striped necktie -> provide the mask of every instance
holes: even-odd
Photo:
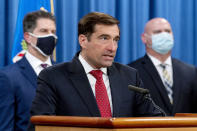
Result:
[[[170,99],[170,103],[173,104],[173,98],[172,94],[173,96],[172,84],[172,80],[169,74],[169,73],[166,68],[166,64],[160,64],[160,66],[162,69],[162,74],[164,85],[167,91],[169,99]]]

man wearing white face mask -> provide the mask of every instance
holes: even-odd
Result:
[[[45,68],[51,66],[53,62],[50,57],[56,45],[57,36],[55,35],[56,31],[56,25],[54,16],[50,13],[43,11],[37,11],[27,14],[24,19],[23,24],[24,38],[27,44],[27,51],[24,57],[19,61],[0,70],[0,129],[2,131],[14,131],[12,130],[21,131],[26,131],[29,122],[30,116],[30,109],[32,101],[34,97],[37,86],[37,77],[40,72]]]
[[[195,100],[196,100],[195,91],[196,80],[197,76],[195,67],[191,65],[186,64],[176,59],[171,57],[171,52],[174,45],[174,41],[173,34],[170,23],[166,19],[162,18],[154,18],[147,22],[145,27],[144,32],[141,36],[142,41],[145,45],[146,49],[146,55],[143,57],[129,64],[129,66],[136,68],[139,72],[142,80],[144,84],[145,88],[149,89],[152,97],[156,104],[162,108],[166,113],[166,114],[170,116],[175,115],[175,113],[190,113],[197,112],[197,108]]]

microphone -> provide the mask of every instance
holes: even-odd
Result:
[[[145,94],[143,95],[148,94],[149,94],[149,90],[147,89],[137,87],[132,85],[128,85],[129,90],[137,92],[141,94]]]
[[[152,99],[150,95],[150,93],[148,89],[140,88],[132,85],[128,85],[128,89],[132,91],[136,92],[143,95],[145,99],[149,100],[153,105],[155,108],[161,112],[163,116],[167,116],[163,109],[162,109],[157,105],[155,103]]]

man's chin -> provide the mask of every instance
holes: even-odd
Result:
[[[111,66],[113,62],[107,62],[103,64],[103,67],[107,67]]]

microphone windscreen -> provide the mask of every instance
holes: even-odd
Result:
[[[149,90],[147,89],[137,87],[132,85],[128,85],[129,90],[137,92],[143,94],[149,94]]]

